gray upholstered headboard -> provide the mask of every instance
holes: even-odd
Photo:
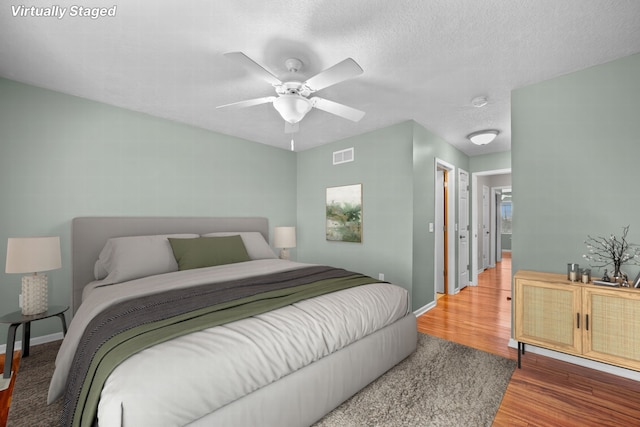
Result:
[[[72,298],[73,314],[81,303],[82,289],[94,279],[94,265],[102,249],[109,238],[126,236],[187,233],[203,234],[213,232],[240,231],[257,231],[263,234],[267,242],[269,242],[268,218],[256,217],[77,217],[72,220],[72,279],[73,285]]]

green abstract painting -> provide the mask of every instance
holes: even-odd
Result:
[[[326,188],[326,239],[330,241],[357,242],[362,242],[362,184],[356,184],[343,186]]]

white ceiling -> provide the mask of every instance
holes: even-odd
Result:
[[[350,56],[364,69],[364,74],[320,91],[318,95],[367,112],[358,124],[315,109],[304,118],[295,137],[297,151],[412,119],[471,156],[510,149],[510,90],[640,52],[640,0],[357,0],[151,0],[37,1],[3,3],[0,13],[0,73],[2,77],[287,149],[291,137],[284,134],[284,123],[270,103],[234,111],[217,110],[215,106],[274,94],[272,87],[222,55],[226,52],[241,51],[283,79],[286,75],[285,60],[294,56],[305,63],[300,73],[306,79]],[[22,4],[37,6],[117,6],[116,16],[94,19],[66,16],[62,18],[13,17],[14,7]],[[465,139],[467,134],[487,127],[502,131],[490,145],[478,148]],[[489,104],[481,109],[471,106],[471,99],[480,95],[488,96]]]

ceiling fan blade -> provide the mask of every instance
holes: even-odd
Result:
[[[279,79],[270,72],[253,60],[241,52],[230,52],[223,55],[237,62],[243,66],[249,71],[273,85],[281,85],[282,83]]]
[[[357,122],[365,116],[365,112],[356,109],[339,103],[322,98],[314,97],[310,99],[314,107],[332,114]]]
[[[299,123],[292,124],[286,121],[285,122],[285,131],[284,129],[285,134],[290,134],[297,133],[299,130]]]
[[[278,97],[274,96],[269,96],[267,97],[258,98],[237,102],[218,106],[215,108],[238,109],[254,106],[267,103],[272,102]]]
[[[314,92],[338,83],[363,73],[362,69],[352,58],[348,58],[327,69],[312,77],[306,81],[306,86],[310,88]]]

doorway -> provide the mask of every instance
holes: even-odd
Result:
[[[502,251],[502,240],[498,245],[497,240],[502,238],[501,232],[498,228],[499,224],[498,217],[496,190],[501,189],[511,188],[511,169],[501,169],[472,173],[471,181],[471,265],[471,271],[470,284],[474,286],[478,285],[478,275],[488,267],[495,267],[496,255],[498,248]]]
[[[437,300],[438,295],[459,293],[456,277],[456,247],[454,226],[455,222],[455,191],[454,166],[436,158],[435,171],[435,184],[434,188],[435,200],[434,222],[433,226],[434,238],[434,299]]]
[[[491,187],[491,198],[492,202],[491,209],[491,221],[492,225],[491,230],[490,267],[493,267],[502,260],[503,252],[511,252],[511,227],[512,215],[511,186],[498,186],[496,187]]]
[[[458,253],[458,283],[460,291],[469,285],[469,172],[458,168]]]
[[[447,240],[447,225],[448,227],[447,217],[448,203],[447,205],[448,181],[448,170],[438,168],[436,172],[435,203],[436,208],[435,215],[435,239],[436,243],[435,262],[434,268],[435,270],[435,286],[437,294],[448,294],[448,289],[447,264],[448,260],[447,251],[448,247]]]

